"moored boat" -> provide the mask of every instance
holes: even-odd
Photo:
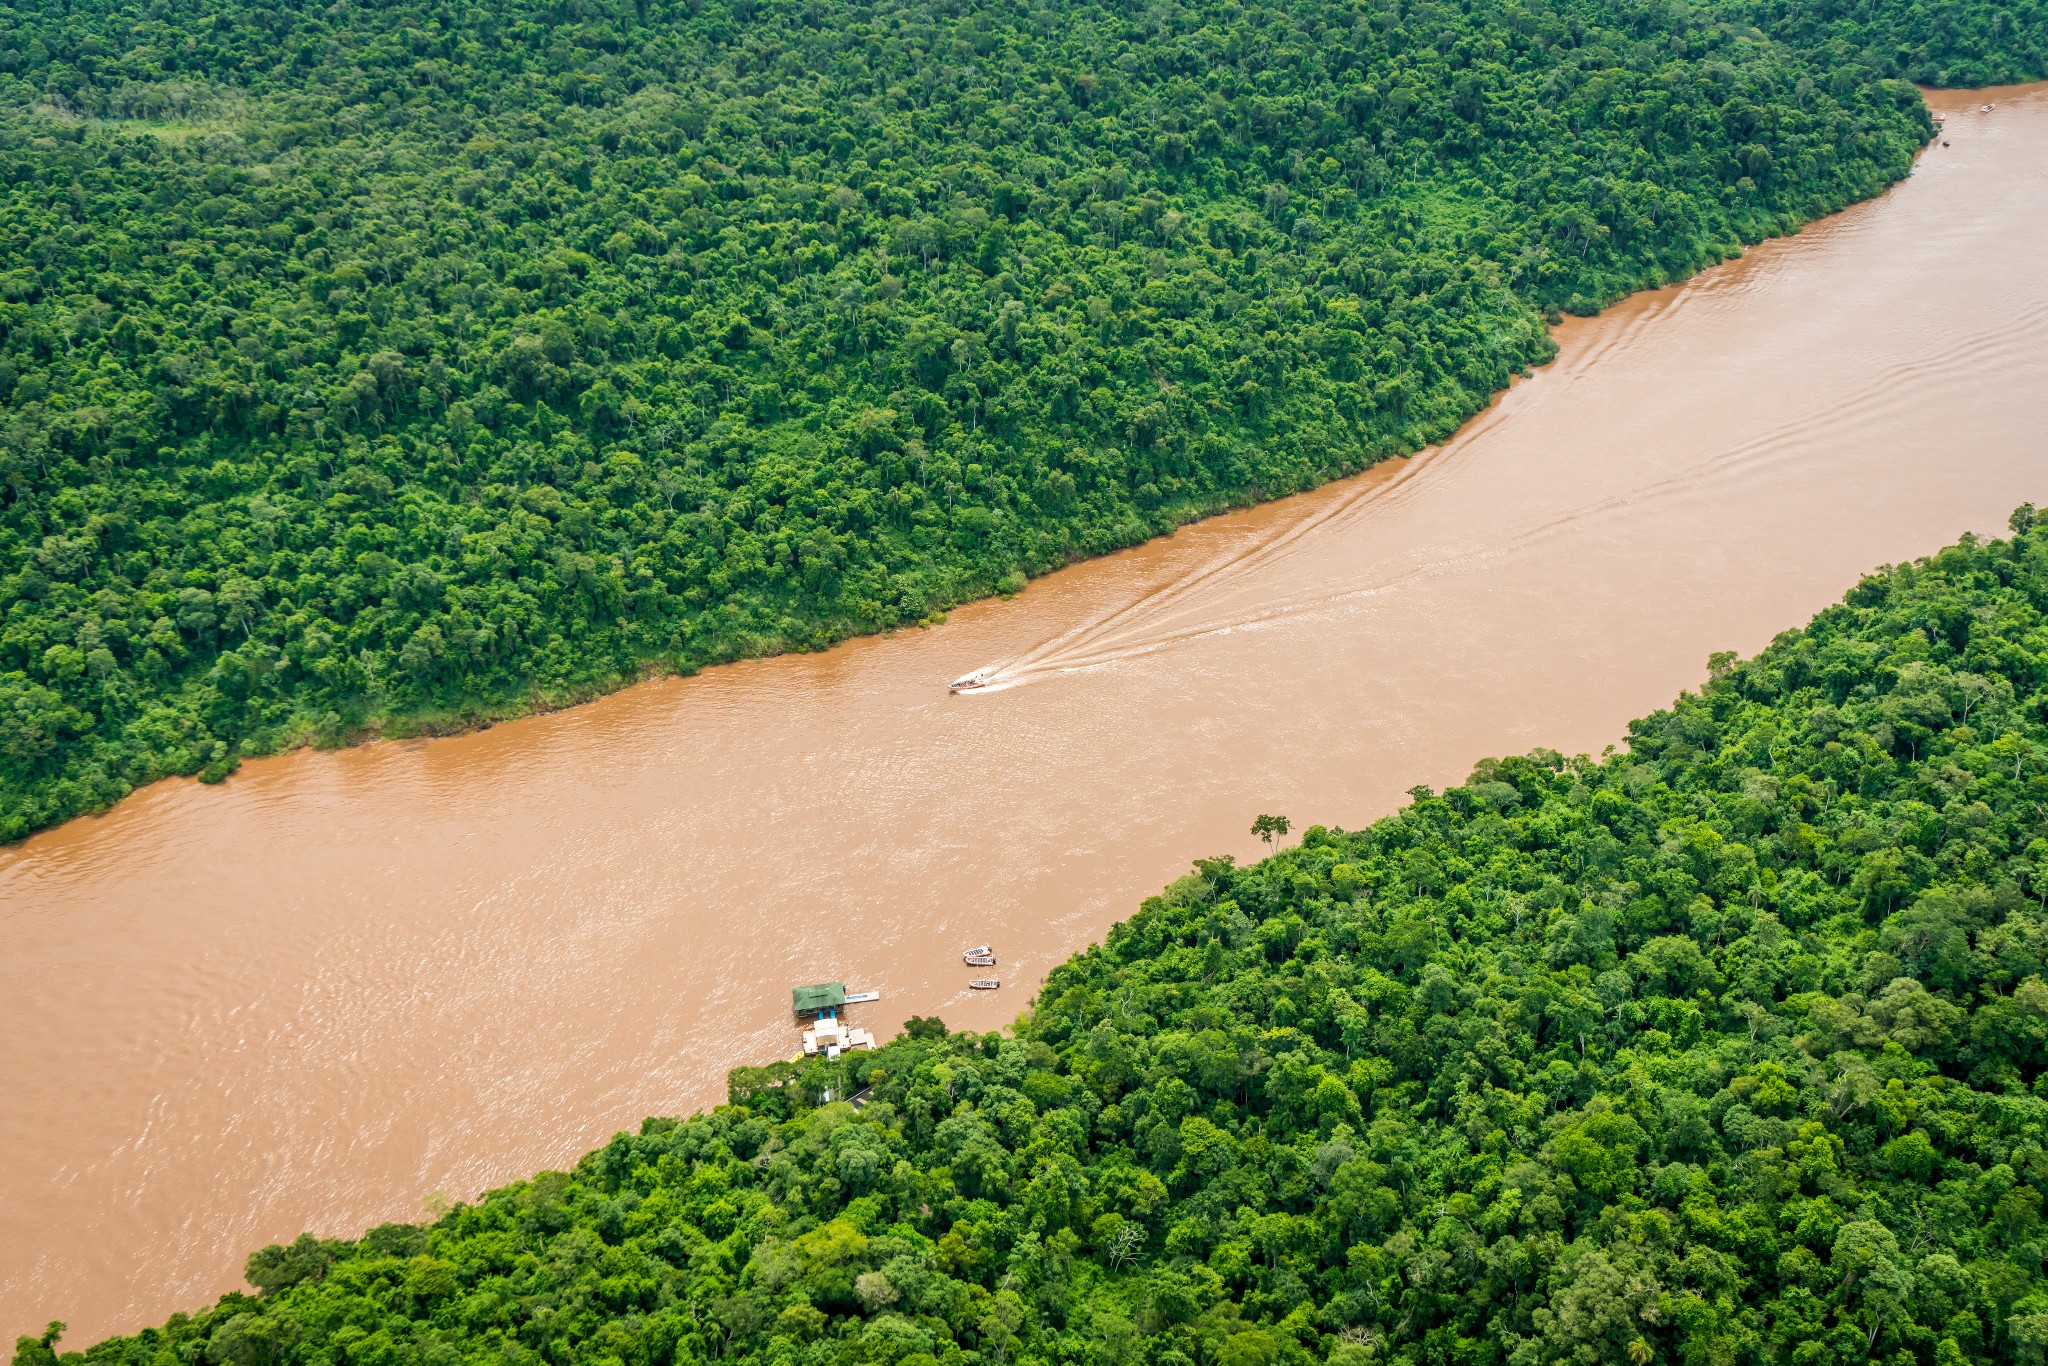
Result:
[[[986,991],[999,989],[1000,980],[995,978],[980,978],[969,981],[969,989]]]
[[[963,954],[963,963],[972,966],[994,966],[997,958],[991,946],[984,945],[968,949]]]

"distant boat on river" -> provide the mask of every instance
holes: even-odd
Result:
[[[996,956],[991,946],[983,945],[966,950],[963,955],[963,962],[970,966],[996,966]]]
[[[986,666],[955,679],[949,686],[949,693],[956,694],[984,689],[988,687],[997,671],[996,666]]]
[[[969,981],[969,989],[981,991],[991,991],[1000,988],[1000,980],[995,978],[980,978]]]

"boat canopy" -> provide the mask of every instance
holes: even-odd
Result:
[[[847,993],[843,983],[830,983],[796,987],[792,993],[793,1007],[796,1012],[805,1013],[838,1008],[845,1004]]]

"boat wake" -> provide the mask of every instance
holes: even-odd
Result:
[[[1366,519],[1381,520],[1436,489],[1460,455],[1499,423],[1503,410],[1497,405],[1478,417],[1449,442],[1408,457],[1391,477],[1368,482],[1298,522],[1235,546],[1175,580],[1154,586],[1010,659],[993,664],[960,681],[979,680],[961,693],[1007,691],[1056,676],[1121,664],[1209,637],[1272,628],[1343,609],[1411,585],[1513,556],[1621,511],[1770,473],[1820,445],[1851,411],[1865,417],[1912,403],[1919,388],[2024,351],[2048,325],[2048,306],[2035,305],[2004,326],[1936,339],[1938,344],[1917,356],[1873,371],[1798,419],[1722,449],[1689,467],[1527,522],[1484,543],[1445,549],[1403,565],[1386,565],[1349,583],[1322,582],[1295,592],[1273,591],[1271,572],[1308,552],[1327,558],[1320,541],[1346,533]],[[1633,337],[1647,319],[1640,319],[1578,362],[1561,379],[1573,384],[1607,351]]]
[[[1211,634],[1252,628],[1375,587],[1367,585],[1337,594],[1317,593],[1312,601],[1285,600],[1231,612],[1226,607],[1252,576],[1296,558],[1322,534],[1340,531],[1370,512],[1382,512],[1407,501],[1424,471],[1447,455],[1451,447],[1429,448],[1407,459],[1392,477],[1362,487],[1306,518],[1272,534],[1232,548],[1178,579],[1149,589],[1125,603],[1082,622],[1018,656],[991,667],[991,684],[1012,688],[1053,675],[1100,667]]]

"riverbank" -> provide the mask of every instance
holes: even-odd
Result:
[[[754,627],[738,635],[646,649],[626,668],[603,674],[602,651],[574,661],[575,681],[554,686],[530,682],[514,694],[478,694],[451,704],[298,713],[229,741],[214,738],[202,728],[149,762],[162,774],[141,784],[195,779],[207,785],[223,782],[247,761],[285,755],[304,749],[337,749],[388,741],[446,737],[479,731],[520,718],[553,714],[646,682],[787,654],[830,650],[861,636],[928,627],[962,604],[1012,595],[1030,581],[1140,544],[1217,515],[1292,496],[1348,478],[1385,460],[1402,458],[1449,438],[1496,403],[1508,385],[1556,356],[1554,333],[1514,356],[1502,387],[1488,392],[1458,388],[1428,416],[1374,447],[1323,447],[1321,463],[1293,465],[1269,483],[1211,493],[1193,501],[1172,501],[1089,533],[1092,547],[1079,547],[1070,534],[1066,549],[1048,565],[1021,560],[999,578],[949,571],[919,600],[925,616],[873,629],[846,620],[794,621],[786,638]],[[52,808],[98,816],[139,789],[102,764],[86,784],[52,799]],[[1738,231],[1730,248],[1703,247],[1706,270],[1750,247],[1801,231],[1850,205],[1845,203],[1811,219],[1787,213],[1761,232]],[[24,813],[39,798],[23,791],[13,809],[0,814],[0,840],[17,841],[49,826],[42,818]],[[1677,282],[1660,269],[1630,282],[1640,289],[1666,288]],[[263,671],[307,665],[289,652],[275,652]],[[189,691],[210,696],[220,680],[210,676],[193,680]],[[1599,301],[1579,296],[1573,311],[1592,317]],[[205,709],[171,697],[172,710],[195,714]],[[1555,311],[1545,320],[1552,330],[1563,322]]]
[[[0,518],[10,623],[0,638],[0,838],[24,835],[172,772],[220,779],[243,757],[301,743],[454,728],[570,701],[637,678],[899,626],[1244,499],[1294,491],[1449,435],[1515,374],[1552,353],[1543,315],[1584,313],[1879,191],[1906,171],[1930,126],[1913,90],[1864,67],[1830,80],[1810,55],[1698,12],[1572,16],[1572,41],[1504,12],[1425,8],[1383,28],[1320,0],[1308,10],[1254,7],[1139,38],[1115,7],[1085,6],[1053,28],[1022,11],[970,39],[959,14],[918,12],[915,42],[1001,47],[912,117],[861,51],[773,10],[747,23],[811,54],[773,87],[754,88],[728,24],[692,5],[638,15],[621,67],[658,59],[660,97],[727,114],[640,119],[629,100],[571,98],[491,19],[448,51],[444,82],[380,66],[420,107],[339,118],[323,89],[250,64],[243,29],[194,43],[189,69],[252,85],[252,123],[161,155],[154,136],[46,99],[0,121],[8,221],[61,252],[10,288],[0,449],[19,451]],[[768,133],[799,86],[840,131],[810,124],[805,152]],[[1128,72],[1079,96],[1021,71],[1083,71],[1115,51]],[[58,44],[105,45],[100,11],[68,12]],[[1272,46],[1271,23],[1316,49],[1343,35],[1336,67]],[[1240,51],[1231,91],[1201,89],[1219,39]],[[75,215],[127,243],[108,255],[66,236]],[[1183,130],[1148,150],[1122,132],[1128,120]],[[1463,51],[1495,51],[1487,79],[1460,74]],[[310,31],[354,22],[324,11],[299,16]]]
[[[1439,1351],[1450,1359],[1913,1361],[1933,1341],[1943,1362],[2022,1358],[2046,1333],[2043,1278],[2028,1184],[2048,1103],[2028,1086],[2043,1070],[2045,875],[2032,856],[2048,776],[2021,767],[2048,747],[2048,690],[2032,649],[2048,626],[2048,532],[2030,503],[2012,512],[2009,538],[1975,538],[1875,573],[1752,659],[1717,653],[1702,687],[1627,725],[1627,752],[1487,758],[1443,792],[1417,784],[1405,809],[1352,831],[1311,824],[1298,845],[1248,867],[1207,858],[1055,969],[1009,1038],[918,1019],[878,1051],[731,1071],[726,1105],[644,1122],[557,1170],[344,1242],[302,1236],[251,1255],[248,1294],[86,1353],[87,1366],[270,1355],[669,1360],[768,1366],[846,1354],[908,1366],[1009,1354],[1058,1366],[1101,1366],[1102,1355],[1240,1366],[1321,1360],[1351,1366]],[[59,1366],[58,1325],[22,1343],[16,1366]],[[1937,787],[1949,805],[1937,843],[1925,797]]]
[[[1025,988],[1206,854],[1262,852],[1245,830],[1259,811],[1359,825],[1399,805],[1409,784],[1458,782],[1477,757],[1547,745],[1598,753],[1635,717],[1697,683],[1708,652],[1758,649],[1878,563],[1932,550],[2040,495],[2038,432],[2048,429],[2048,279],[2032,241],[2047,213],[2048,105],[2023,91],[1986,116],[1956,96],[1948,147],[1886,196],[1678,286],[1561,327],[1562,354],[1441,448],[1303,496],[1214,519],[954,612],[945,626],[665,680],[471,735],[259,759],[218,789],[160,783],[111,811],[0,851],[1,960],[0,1145],[0,1331],[69,1319],[76,1342],[139,1326],[237,1285],[247,1251],[309,1228],[336,1237],[572,1159],[643,1116],[715,1104],[725,1069],[792,1053],[790,984],[853,979],[885,993],[856,1023],[886,1034],[912,1013],[983,1031],[1011,1023]],[[1097,663],[987,698],[946,698],[944,680],[1114,616]],[[968,993],[959,948],[988,941],[1002,952],[1004,992]]]

